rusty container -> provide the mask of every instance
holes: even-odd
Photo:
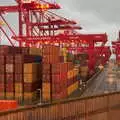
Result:
[[[15,57],[15,62],[16,64],[19,63],[17,64],[21,63],[19,64],[24,63],[34,63],[35,62],[40,63],[42,61],[42,57],[41,56],[29,55],[16,54]]]
[[[0,74],[4,74],[5,72],[5,64],[3,64],[1,65],[0,63]]]
[[[21,51],[21,54],[28,55],[29,53],[29,48],[27,47],[20,47]]]
[[[5,82],[5,74],[0,74],[0,84],[4,84]]]
[[[0,85],[0,93],[5,92],[5,85],[6,84],[2,83]]]
[[[6,84],[13,84],[14,82],[14,74],[10,73],[7,73],[6,76]]]
[[[18,74],[22,74],[23,72],[23,65],[25,64],[21,63],[17,63],[19,64],[15,64],[15,73]]]
[[[7,58],[3,55],[0,55],[0,65],[4,65],[5,63],[5,58]]]
[[[50,78],[50,74],[43,74],[42,77],[42,82],[47,83],[45,82],[49,82],[50,84],[51,79]]]
[[[31,74],[27,73],[29,74],[24,74],[24,82],[28,83],[32,83],[37,81],[38,80],[37,75],[36,73],[29,73]]]
[[[15,93],[23,93],[24,89],[24,84],[22,83],[15,83]]]
[[[15,83],[23,83],[24,80],[23,75],[24,74],[19,74],[15,73]]]
[[[14,55],[7,55],[6,58],[6,64],[14,64],[14,58],[15,60]]]
[[[37,93],[38,92],[24,92],[24,103],[27,104],[32,104],[38,100],[39,99]]]
[[[24,74],[26,74],[37,73],[37,69],[38,65],[37,67],[38,64],[34,63],[28,63],[24,64]]]
[[[6,99],[11,100],[13,100],[15,96],[14,97],[14,92],[6,92]]]
[[[42,73],[45,74],[50,74],[50,64],[43,64],[42,67]]]
[[[13,83],[14,84],[10,83],[12,84],[7,84],[5,85],[6,89],[6,92],[15,92],[15,84]]]
[[[36,82],[34,83],[24,83],[24,92],[33,92],[37,90],[38,86],[36,85],[39,83]]]

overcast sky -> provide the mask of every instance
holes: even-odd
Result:
[[[61,5],[62,9],[61,10],[57,10],[57,13],[73,20],[76,20],[83,28],[82,33],[102,33],[107,32],[108,35],[110,40],[115,40],[117,37],[118,32],[120,25],[120,14],[119,16],[120,6],[119,8],[120,1],[118,0],[82,0],[56,0],[57,3]],[[16,18],[14,14],[11,14],[11,16],[8,15],[9,22],[12,23],[13,26],[14,28],[17,23],[17,22]],[[4,5],[15,4],[14,0],[0,0],[0,5]],[[50,0],[53,1],[55,0]]]

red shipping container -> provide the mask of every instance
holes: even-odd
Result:
[[[0,74],[5,74],[5,63],[4,65],[0,65]]]
[[[53,46],[49,45],[44,45],[42,51],[43,56],[44,55],[48,55],[52,54],[52,52]]]
[[[0,55],[0,65],[4,65],[5,63],[5,56],[4,55]]]
[[[64,62],[64,56],[60,56],[59,58],[61,63]]]
[[[60,75],[61,74],[55,74],[53,75],[52,76],[52,84],[59,84],[61,82]]]
[[[6,92],[14,92],[15,90],[15,84],[6,84]]]
[[[21,55],[21,49],[18,47],[14,47],[5,45],[1,45],[0,48],[0,54],[2,55],[15,54],[19,54],[20,53]]]
[[[52,64],[52,74],[60,74],[61,68],[61,63],[56,63],[58,64]]]
[[[56,93],[60,93],[62,89],[60,88],[62,88],[62,84],[52,84],[52,94]]]
[[[37,90],[38,86],[36,85],[39,83],[24,83],[24,92],[33,92]]]
[[[0,84],[0,92],[4,92],[5,90],[5,84]]]
[[[44,55],[43,58],[43,63],[45,64],[49,64],[50,62],[50,56],[48,55]]]
[[[23,63],[19,64],[15,64],[15,73],[20,74],[24,73],[23,72]]]
[[[9,84],[10,82],[10,84],[14,83],[14,74],[10,73],[7,73],[6,76],[6,83]]]
[[[23,75],[24,74],[16,74],[15,72],[15,83],[23,83],[24,82]]]
[[[33,55],[26,55],[18,54],[16,55],[15,56],[15,64],[29,63],[33,63],[35,60],[35,56]]]
[[[74,66],[72,62],[68,62],[67,64],[67,68],[68,70],[67,71],[71,70],[75,67]]]
[[[60,61],[59,56],[55,55],[44,55],[43,58],[43,63],[54,64],[55,63],[59,63]]]
[[[10,54],[11,51],[9,50],[13,49],[10,47],[12,46],[2,45],[0,47],[0,55],[5,55]]]
[[[49,63],[59,63],[60,61],[59,56],[55,55],[50,55],[49,59]]]
[[[67,87],[68,87],[74,83],[74,82],[73,78],[72,78],[68,80],[67,83]]]
[[[29,53],[29,48],[25,47],[21,47],[21,54],[23,54],[28,55]]]
[[[63,73],[60,73],[60,79],[63,81],[67,81],[67,72]]]
[[[50,77],[50,75],[48,74],[43,74],[42,77],[42,82],[51,82]]]
[[[67,97],[66,91],[65,90],[59,93],[52,94],[52,99],[54,100],[58,100],[63,99]],[[64,91],[65,91],[65,92],[64,93]]]
[[[0,84],[1,84],[5,83],[5,74],[0,74]]]
[[[14,62],[14,55],[7,55],[6,58],[6,64],[13,64]]]
[[[42,73],[45,74],[50,74],[50,64],[43,64],[42,67]]]

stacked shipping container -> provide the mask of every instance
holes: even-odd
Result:
[[[41,87],[41,86],[37,84],[41,84],[40,73],[40,64],[42,59],[40,56],[34,55],[30,55],[31,47],[30,49],[26,48],[19,48],[15,47],[14,50],[12,47],[8,46],[0,46],[1,51],[0,54],[1,61],[0,64],[0,85],[1,89],[0,90],[0,98],[3,99],[15,99],[19,101],[21,103],[24,99],[24,103],[26,100],[28,104],[29,100],[31,103],[34,99],[35,100],[36,95],[33,93],[36,93],[37,89]]]
[[[62,50],[62,54],[59,47],[51,46],[45,46],[43,49],[43,71],[42,94],[43,101],[47,101],[58,100],[66,98],[69,95],[78,88],[78,81],[76,77],[79,72],[77,72],[76,71],[72,62],[65,62],[66,60],[67,55],[65,55],[66,51],[64,54],[64,49]],[[69,90],[69,94],[68,93],[68,89],[71,89],[70,86],[72,86],[72,89],[73,90]],[[50,57],[50,56],[54,56],[51,60]],[[71,71],[70,73],[71,68],[73,70],[71,75]],[[69,76],[72,76],[70,79],[69,80]],[[65,59],[60,59],[63,57]],[[49,59],[45,59],[48,58],[49,58]],[[79,69],[77,70],[79,71]]]

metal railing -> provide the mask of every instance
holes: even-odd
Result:
[[[60,101],[55,103],[44,105],[39,105],[28,107],[20,108],[15,110],[3,112],[0,112],[0,120],[120,120],[120,92],[114,92],[116,93],[112,93],[103,95],[89,97],[83,98],[78,98],[64,101]]]

